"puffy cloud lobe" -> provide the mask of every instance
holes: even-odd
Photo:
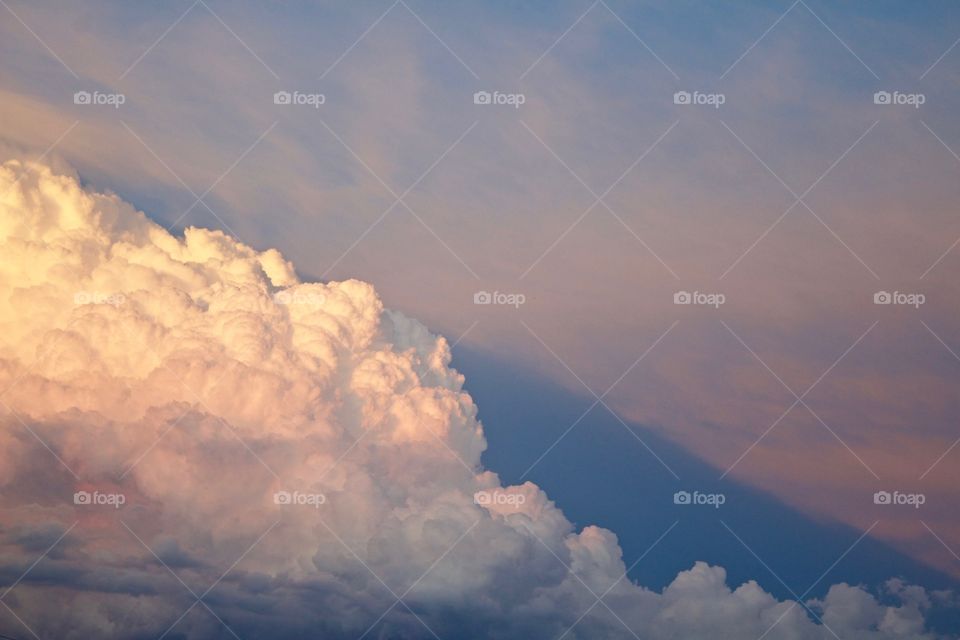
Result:
[[[384,308],[372,287],[364,282],[302,283],[277,250],[256,251],[219,232],[191,228],[177,239],[113,194],[98,193],[44,165],[12,160],[0,172],[0,400],[0,508],[3,524],[0,569],[2,584],[10,584],[75,521],[66,538],[4,599],[41,637],[157,637],[172,626],[172,637],[229,637],[228,626],[242,637],[358,637],[377,620],[372,637],[555,638],[574,625],[570,638],[646,637],[655,638],[758,637],[779,620],[769,637],[824,638],[833,635],[791,602],[779,602],[752,581],[731,591],[723,569],[698,563],[659,594],[622,578],[626,568],[614,534],[592,525],[578,531],[535,484],[507,488],[479,463],[485,442],[475,406],[452,367],[449,344],[414,320]],[[829,626],[852,638],[923,638],[923,614],[930,600],[922,589],[892,582],[888,591],[900,604],[886,607],[860,587],[836,584],[815,608]],[[125,494],[123,508],[73,504],[75,491]],[[506,497],[486,502],[474,499],[478,491]],[[293,497],[284,505],[274,499],[283,490]],[[203,603],[178,619],[202,593]]]

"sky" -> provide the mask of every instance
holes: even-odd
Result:
[[[191,466],[191,455],[214,456],[221,481],[249,454],[320,486],[314,467],[376,422],[378,446],[355,446],[356,521],[339,512],[310,539],[279,536],[221,599],[232,612],[308,605],[314,587],[320,610],[359,601],[327,634],[357,637],[379,614],[375,575],[407,585],[459,536],[472,511],[435,513],[454,495],[499,487],[556,506],[529,516],[572,555],[554,558],[513,519],[481,519],[491,545],[473,550],[484,571],[458,563],[411,607],[387,614],[370,633],[433,637],[418,620],[453,630],[474,614],[477,634],[561,636],[539,617],[583,595],[576,569],[596,578],[627,572],[637,589],[581,631],[587,639],[671,619],[668,590],[708,629],[743,604],[829,598],[858,600],[862,617],[798,606],[784,617],[802,634],[865,625],[871,632],[917,636],[913,610],[936,633],[958,633],[949,609],[960,576],[957,466],[960,362],[958,217],[960,17],[951,3],[615,3],[433,3],[171,2],[156,6],[1,2],[0,15],[0,160],[11,161],[4,213],[4,377],[5,441],[3,492],[5,550],[0,634],[59,637],[78,620],[44,621],[43,589],[55,586],[64,602],[101,603],[82,623],[127,637],[158,636],[176,618],[162,589],[148,597],[150,577],[172,575],[133,546],[106,562],[113,579],[95,570],[114,533],[139,544],[114,513],[84,514],[70,534],[97,532],[33,561],[71,525],[76,505],[55,505],[62,488],[127,491],[143,523],[183,575],[204,577],[203,517],[257,539],[259,521]],[[122,476],[187,398],[171,379],[211,395],[189,413],[200,442],[160,445]],[[478,616],[470,599],[497,591],[521,558],[534,577],[557,587],[540,601],[499,593]],[[213,637],[231,628],[197,610],[169,633]],[[96,455],[62,430],[66,424],[123,442]],[[114,351],[111,335],[126,329],[160,352],[148,358],[138,340]],[[236,452],[209,431],[211,420],[237,426]],[[301,437],[318,458],[279,464]],[[675,504],[676,492],[724,498],[722,505]],[[366,548],[357,558],[335,558],[336,536]],[[233,540],[217,558],[226,570],[246,545]],[[116,619],[132,594],[141,594],[142,615]],[[443,532],[435,539],[412,524],[432,517]],[[248,632],[271,618],[233,613]],[[22,468],[35,455],[61,478]],[[135,415],[148,427],[135,438],[122,425]],[[42,355],[62,330],[58,359]],[[63,310],[46,298],[57,290],[69,299]],[[317,338],[292,339],[285,322]],[[752,581],[759,593],[723,592]],[[900,614],[875,613],[899,597]],[[279,479],[264,467],[264,492]],[[128,577],[114,590],[99,581]],[[665,631],[696,638],[695,628]]]

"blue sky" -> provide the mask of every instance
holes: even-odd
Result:
[[[607,452],[624,435],[635,445],[610,482],[646,482],[662,449],[683,471],[659,475],[638,509],[670,520],[672,494],[698,483],[722,487],[741,502],[731,507],[777,569],[775,576],[704,526],[688,528],[689,539],[631,576],[658,589],[698,558],[725,565],[736,583],[753,578],[779,597],[790,597],[782,583],[810,582],[810,571],[828,567],[839,552],[824,546],[829,538],[869,531],[870,546],[812,594],[842,579],[875,587],[898,574],[936,589],[952,586],[960,575],[957,460],[960,8],[951,3],[92,3],[64,8],[42,2],[4,5],[0,20],[0,147],[6,157],[42,157],[77,173],[84,185],[113,191],[165,227],[219,229],[262,251],[276,247],[305,280],[373,282],[385,305],[421,320],[453,344],[454,363],[477,398],[489,448],[483,460],[509,482],[532,479],[580,526],[597,521],[618,534],[622,548],[640,554],[651,531],[644,518],[618,517],[624,504],[603,493]],[[870,498],[878,491],[924,492],[923,512],[878,508]],[[808,535],[791,542],[791,553],[778,558],[781,518],[792,517]],[[120,108],[73,103],[75,91],[123,93]],[[474,304],[479,290],[523,295],[520,307]],[[524,95],[523,105],[474,105],[476,91]],[[275,105],[274,92],[323,94],[323,105]],[[724,296],[720,306],[674,304],[675,293],[685,291]],[[923,295],[923,305],[875,305],[878,291]],[[675,93],[722,96],[722,104],[676,104]],[[923,97],[923,104],[876,104],[874,93]],[[497,389],[506,372],[524,372],[512,388]],[[625,434],[627,424],[645,433],[654,447]],[[584,419],[562,394],[583,401]]]

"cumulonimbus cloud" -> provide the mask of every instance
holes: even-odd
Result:
[[[190,228],[178,239],[114,195],[97,192],[41,163],[12,160],[0,167],[0,581],[4,632],[62,638],[220,637],[427,638],[756,638],[922,638],[930,594],[892,581],[884,604],[860,587],[838,584],[807,609],[776,599],[751,581],[731,591],[723,569],[698,563],[658,593],[629,581],[615,534],[592,525],[578,531],[534,484],[506,487],[479,463],[485,443],[476,408],[451,364],[449,344],[416,321],[384,307],[372,286],[363,282],[303,283],[277,250],[256,251],[219,232]]]

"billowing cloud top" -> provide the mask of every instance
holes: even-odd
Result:
[[[62,638],[218,637],[439,638],[759,638],[922,638],[929,594],[891,581],[883,604],[859,586],[833,585],[823,601],[779,602],[752,581],[731,591],[723,569],[698,562],[659,594],[630,582],[615,535],[591,525],[578,532],[541,490],[531,483],[507,488],[479,463],[485,443],[474,405],[453,368],[448,343],[416,321],[386,309],[366,282],[302,283],[277,250],[258,252],[219,232],[190,228],[178,239],[114,195],[96,192],[44,165],[13,160],[0,167],[0,537],[0,620],[15,625],[0,632]]]

